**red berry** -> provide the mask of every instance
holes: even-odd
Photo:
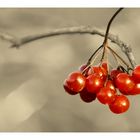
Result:
[[[74,72],[70,74],[69,75],[65,82],[66,82],[66,84],[69,90],[70,89],[71,91],[78,92],[79,92],[83,90],[85,86],[86,80],[86,78],[79,72]]]
[[[88,70],[88,75],[94,74],[95,72],[94,71],[94,67],[90,67],[89,72]]]
[[[108,80],[106,83],[106,86],[104,86],[114,91],[115,93],[116,91],[116,89],[114,85],[112,80]]]
[[[134,87],[130,92],[130,95],[133,95],[140,94],[140,83],[136,83]]]
[[[75,92],[69,89],[67,85],[66,80],[65,81],[63,85],[64,88],[66,92],[70,94],[71,95],[75,95],[79,93],[77,92]]]
[[[127,111],[130,105],[129,101],[127,97],[123,95],[116,95],[116,97],[115,101],[111,104],[109,106],[110,110],[114,113],[119,114]]]
[[[135,84],[132,79],[128,74],[124,73],[121,73],[117,75],[115,82],[117,87],[123,94],[128,95],[130,91],[134,88]]]
[[[117,75],[123,72],[121,70],[113,69],[111,70],[111,72],[110,72],[110,78],[113,80],[113,82],[115,84],[115,79],[116,79]],[[116,86],[116,85],[115,86]]]
[[[97,94],[97,99],[103,104],[110,104],[115,100],[116,94],[114,91],[109,88],[105,87],[103,87]]]
[[[85,64],[84,64],[80,66],[79,69],[81,72],[88,66]]]
[[[87,64],[84,64],[79,67],[80,72],[83,72],[84,69],[85,76],[88,76],[88,71],[90,68],[91,67],[86,68],[87,66]]]
[[[91,74],[93,75],[89,75],[87,78],[86,83],[86,88],[88,92],[93,93],[97,93],[103,86],[104,82],[103,81],[99,76],[100,75],[95,74]]]
[[[108,71],[108,67],[106,62],[104,62],[103,61],[102,66],[106,71]]]
[[[83,101],[87,103],[91,102],[96,99],[96,94],[94,93],[89,93],[86,89],[85,87],[80,93],[80,97]]]
[[[135,82],[140,83],[140,65],[139,65],[135,67],[132,73],[132,76]]]
[[[91,67],[88,72],[88,75],[94,74],[95,73],[101,77],[99,78],[103,78],[101,79],[105,80],[107,75],[107,71],[102,67],[98,66],[100,67],[97,66],[95,67]]]

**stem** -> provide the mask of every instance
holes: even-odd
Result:
[[[111,53],[114,53],[125,65],[129,68],[130,68],[129,64],[126,62],[125,62],[123,58],[120,58],[122,57],[118,55],[113,49],[108,46],[107,48],[111,51],[113,52]]]
[[[89,63],[87,63],[87,67],[82,71],[82,75],[91,66],[93,65],[96,59],[99,55],[102,49],[102,47],[101,46],[97,49],[95,54],[94,54],[95,57],[94,57],[94,59],[92,60],[92,62]],[[99,48],[101,48],[99,49]],[[97,51],[98,50],[98,51]],[[100,51],[99,51],[100,50]]]
[[[104,59],[106,51],[107,41],[104,45],[103,43],[103,53],[101,59],[101,64]]]
[[[90,56],[92,57],[90,57],[87,64],[89,64],[92,58],[96,53],[97,50],[98,52],[98,49],[101,49],[99,48],[104,47],[103,54],[102,53],[101,63],[103,60],[105,55],[107,44],[108,37],[109,33],[109,28],[110,30],[111,24],[112,22],[117,15],[123,8],[119,8],[111,18],[107,26],[107,27],[104,40],[103,45],[102,45],[93,53],[94,54]]]
[[[106,43],[108,39],[109,32],[111,25],[111,24],[120,11],[124,9],[125,8],[119,8],[111,18],[109,22],[108,23],[106,31],[104,40],[103,44],[107,44]]]
[[[108,51],[107,53],[106,57],[107,67],[108,74],[110,69],[109,68],[109,64],[108,55]],[[105,50],[107,51],[109,50]]]
[[[110,28],[113,21],[120,11],[124,9],[123,8],[119,8],[111,18],[109,22],[108,23],[106,30],[105,37],[103,42],[103,46],[104,48],[101,60],[102,63],[103,60],[106,52],[106,48],[108,45],[107,40],[108,42],[108,37]]]
[[[121,71],[128,73],[128,69],[127,71],[123,66],[120,65],[120,67],[119,65],[117,69],[121,69]]]
[[[90,64],[92,59],[97,52],[104,46],[102,44],[100,47],[96,49],[94,53],[92,54],[88,60],[87,65],[89,65]]]
[[[118,66],[120,65],[120,61],[119,63],[118,59],[114,53],[110,50],[109,50],[112,55],[114,58]]]

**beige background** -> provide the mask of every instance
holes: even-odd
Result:
[[[74,131],[72,132],[85,131],[140,131],[140,96],[129,97],[131,104],[129,111],[120,115],[116,115],[110,112],[107,106],[100,104],[97,100],[89,104],[82,102],[78,96],[71,96],[65,93],[62,86],[64,80],[69,73],[77,69],[81,64],[85,63],[88,58],[95,49],[102,43],[103,39],[99,36],[83,35],[63,35],[63,36],[48,38],[36,41],[24,46],[18,50],[9,48],[9,43],[0,40],[0,98],[0,131],[54,131]],[[87,9],[47,9],[0,9],[0,30],[8,32],[20,38],[21,37],[44,32],[50,29],[72,26],[87,25],[91,25],[101,29],[101,30],[105,31],[106,26],[109,19],[116,9],[93,9],[95,8]],[[140,14],[140,9],[124,9],[118,16],[114,22],[111,29],[111,33],[118,35],[124,41],[131,44],[137,63],[140,63],[139,53],[140,51]],[[111,44],[114,49],[118,50],[117,45]]]

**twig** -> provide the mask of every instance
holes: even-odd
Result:
[[[124,59],[120,57],[113,49],[108,46],[108,49],[113,53],[115,54],[113,55],[116,55],[128,68],[130,68],[129,64],[123,60]]]
[[[120,11],[124,9],[125,8],[119,8],[113,15],[109,21],[107,25],[107,26],[104,39],[103,44],[104,50],[102,55],[101,62],[104,60],[105,52],[106,54],[107,49],[106,49],[108,45],[108,37],[110,28],[112,23],[115,18],[120,12]]]
[[[8,33],[0,31],[0,39],[5,40],[3,41],[7,41],[13,44],[18,44],[19,42],[18,43],[19,39],[18,40],[15,36],[11,35]]]
[[[102,44],[100,47],[96,49],[94,53],[92,54],[88,60],[87,65],[91,63],[91,61],[94,56],[103,46]]]
[[[106,44],[108,37],[109,31],[112,23],[115,18],[119,13],[120,11],[124,9],[125,8],[119,8],[114,14],[109,21],[107,27],[104,40],[103,44]]]
[[[83,34],[98,35],[102,37],[106,36],[105,35],[105,33],[91,26],[81,26],[77,27],[69,27],[58,29],[53,29],[44,33],[35,35],[27,36],[20,39],[18,39],[14,37],[7,34],[1,34],[0,32],[0,38],[1,38],[12,43],[11,47],[13,48],[15,48],[13,47],[18,48],[24,45],[33,41],[34,41],[44,38],[56,36],[61,35],[79,34]],[[129,45],[125,43],[121,40],[120,40],[118,36],[111,34],[109,34],[108,37],[109,40],[114,43],[118,45],[126,55],[128,58],[133,68],[136,64],[130,45]]]

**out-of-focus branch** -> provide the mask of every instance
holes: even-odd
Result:
[[[8,42],[12,43],[12,46],[14,44],[18,44],[19,39],[18,39],[14,36],[8,33],[0,31],[0,39]]]
[[[69,27],[57,29],[53,29],[44,33],[40,34],[27,36],[20,39],[16,39],[16,38],[7,34],[0,34],[0,38],[1,38],[8,41],[12,43],[11,47],[13,48],[16,47],[14,48],[19,48],[24,45],[33,41],[34,41],[44,38],[56,36],[60,35],[64,35],[79,34],[83,34],[98,35],[104,37],[105,35],[105,33],[91,26],[80,26],[78,27]],[[120,40],[118,36],[111,34],[109,34],[108,37],[109,40],[114,43],[118,45],[126,55],[132,66],[133,68],[136,64],[133,53],[132,52],[132,48],[127,44],[121,40]]]

